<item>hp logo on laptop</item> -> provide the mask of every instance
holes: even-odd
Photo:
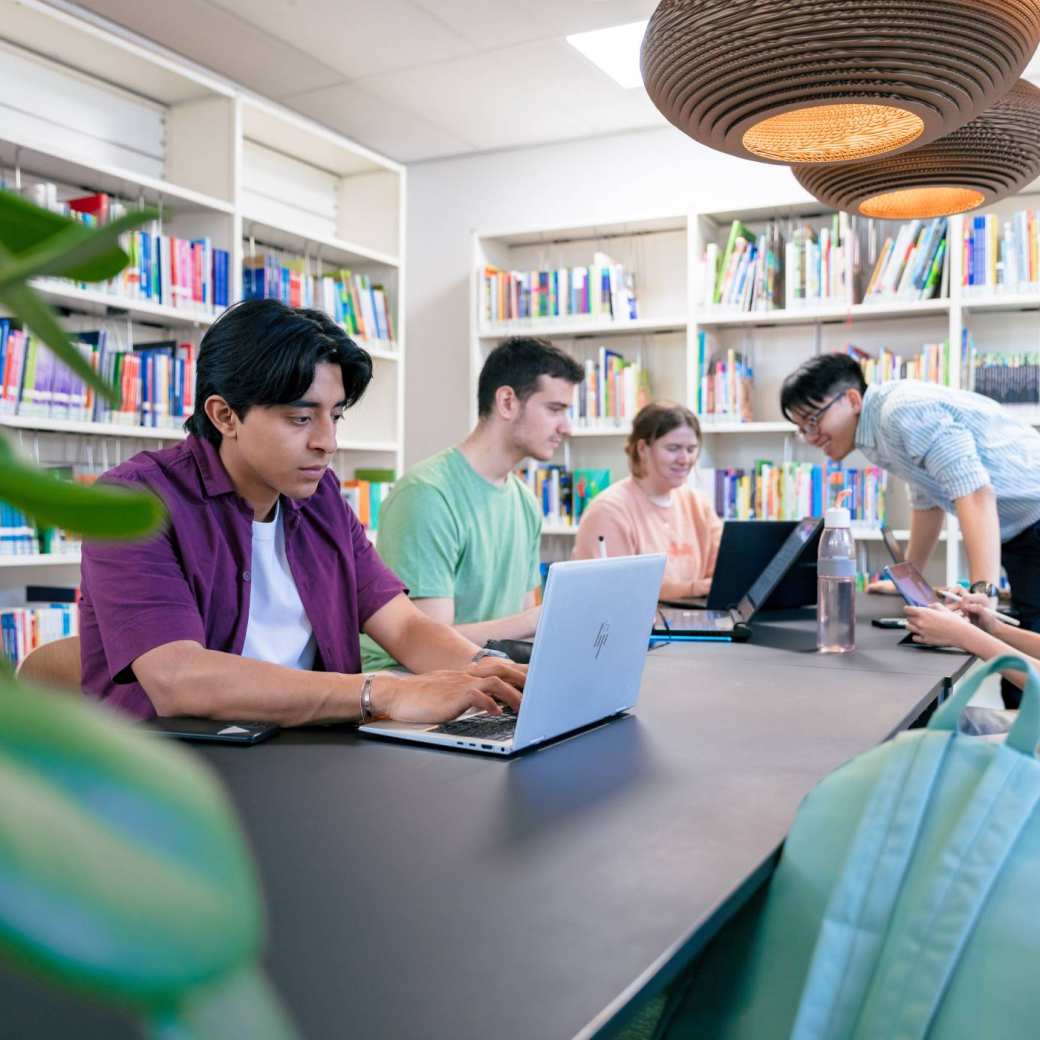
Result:
[[[607,641],[610,628],[609,623],[603,622],[600,626],[594,641],[593,645],[596,651],[595,658],[598,659],[600,652]]]

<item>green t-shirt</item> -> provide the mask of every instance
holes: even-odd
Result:
[[[542,517],[533,495],[520,479],[512,473],[502,486],[493,485],[476,473],[459,449],[452,447],[418,464],[399,480],[380,509],[377,552],[408,587],[411,598],[454,598],[454,624],[492,620],[521,612],[526,594],[540,584],[539,557]],[[363,668],[367,671],[393,666],[394,660],[368,637],[362,637]]]

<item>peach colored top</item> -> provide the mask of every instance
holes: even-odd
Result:
[[[667,556],[664,581],[688,583],[713,576],[723,524],[707,496],[686,486],[673,490],[670,506],[658,506],[645,494],[632,477],[627,477],[611,486],[596,496],[585,511],[580,522],[572,558],[586,559],[598,556],[598,536],[604,534],[608,556],[664,552]]]

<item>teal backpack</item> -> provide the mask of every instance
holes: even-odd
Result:
[[[1040,735],[1040,682],[1032,668],[1018,656],[1004,656],[978,671],[934,714],[927,728],[905,733],[844,765],[819,784],[803,802],[758,913],[744,913],[709,949],[682,985],[676,985],[656,1035],[730,1040],[919,1040],[972,1040],[1040,1036],[1040,812],[1040,767],[1035,754]],[[1021,709],[1004,745],[958,733],[958,718],[985,676],[1010,666],[1029,674]]]

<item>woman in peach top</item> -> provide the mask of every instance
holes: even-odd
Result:
[[[661,594],[664,599],[706,595],[710,587],[723,525],[708,497],[686,485],[700,452],[700,426],[692,411],[672,402],[654,402],[643,407],[635,418],[626,447],[631,475],[597,495],[582,514],[572,558],[585,559],[599,555],[599,538],[605,538],[606,554],[612,556],[663,552],[667,557]]]

